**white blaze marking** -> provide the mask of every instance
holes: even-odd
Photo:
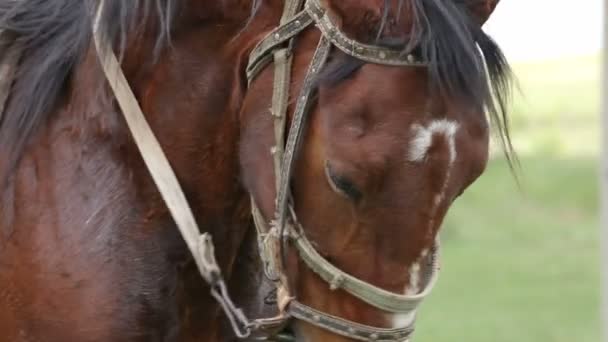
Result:
[[[444,199],[446,190],[449,183],[452,167],[457,158],[457,153],[455,144],[456,134],[459,128],[459,123],[445,119],[432,121],[427,127],[416,124],[411,127],[414,133],[409,151],[408,160],[412,162],[422,162],[426,157],[433,143],[433,139],[435,135],[443,135],[448,144],[449,162],[446,172],[446,175],[441,190],[437,193],[433,199],[433,205],[432,212],[435,212]],[[435,223],[431,220],[431,224]]]
[[[434,216],[437,210],[444,199],[449,182],[453,165],[457,158],[457,153],[455,144],[456,134],[459,128],[459,123],[445,119],[432,121],[427,127],[418,124],[412,125],[413,136],[407,157],[410,162],[423,162],[428,154],[433,144],[433,138],[437,135],[442,135],[448,144],[449,162],[441,189],[434,196],[432,200],[431,216],[433,217],[428,224],[432,227],[434,224]],[[415,295],[421,292],[426,284],[421,284],[422,269],[421,262],[427,258],[429,250],[425,249],[421,253],[420,257],[409,266],[409,282],[405,287],[404,291],[405,295]],[[404,314],[396,314],[390,315],[390,320],[394,329],[406,327],[412,324],[416,316],[416,312],[414,311]]]
[[[422,268],[421,267],[421,262],[427,258],[429,251],[428,249],[424,249],[421,253],[420,257],[410,266],[409,271],[409,283],[405,287],[404,291],[405,295],[415,295],[419,293],[423,290],[420,286]],[[408,326],[412,324],[415,319],[416,311],[411,312],[406,314],[393,314],[391,318],[392,328],[403,328]]]
[[[415,319],[416,315],[416,311],[413,311],[407,314],[396,314],[392,315],[391,324],[394,329],[399,328],[404,328],[410,326],[411,326]]]
[[[405,294],[408,295],[414,295],[420,292],[419,286],[420,280],[420,273],[421,267],[419,262],[415,262],[410,266],[409,271],[409,283],[406,287],[405,290]]]
[[[457,155],[455,145],[455,136],[459,127],[459,123],[445,119],[432,121],[427,127],[416,124],[411,127],[414,133],[409,152],[408,159],[413,162],[420,162],[424,160],[433,142],[433,136],[436,134],[440,134],[444,135],[449,145],[450,163],[451,165],[456,159]]]
[[[407,295],[415,295],[419,293],[422,289],[420,287],[421,265],[421,261],[423,261],[427,258],[429,251],[428,249],[424,249],[421,253],[418,259],[410,266],[409,271],[409,284],[405,285],[404,293]]]
[[[422,126],[417,124],[412,126],[414,135],[412,139],[408,156],[408,160],[412,162],[423,162],[428,154],[433,142],[434,135],[442,135],[448,144],[449,162],[443,184],[439,192],[433,198],[431,211],[433,216],[439,207],[445,196],[453,165],[457,158],[457,153],[455,143],[455,137],[459,127],[459,123],[445,119],[432,121],[427,127]],[[425,259],[428,255],[429,251],[425,249],[421,254],[420,258],[415,261],[408,269],[409,275],[409,282],[404,289],[404,293],[411,296],[417,294],[421,291],[420,285],[421,269],[420,261]],[[395,314],[391,316],[391,321],[393,328],[402,328],[411,325],[416,315],[415,311],[405,314]],[[432,227],[434,224],[434,216],[428,224]]]

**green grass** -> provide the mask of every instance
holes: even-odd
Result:
[[[454,206],[443,228],[442,271],[440,281],[420,314],[417,341],[516,341],[520,342],[535,341],[599,341],[599,303],[598,252],[595,189],[596,162],[585,159],[560,160],[549,158],[523,158],[525,173],[525,193],[517,191],[505,163],[498,161],[492,163],[486,173]]]
[[[455,203],[446,220],[442,233],[442,271],[436,288],[421,309],[415,341],[520,342],[594,342],[600,340],[599,303],[599,266],[597,168],[599,82],[598,59],[594,57],[515,66],[528,102],[521,97],[516,98],[513,126],[514,139],[522,161],[522,188],[518,189],[504,160],[498,157],[492,160],[485,174]]]
[[[520,153],[535,154],[581,155],[594,156],[598,154],[600,128],[599,124],[600,86],[599,56],[584,57],[524,64],[514,66],[514,71],[518,79],[521,91],[515,92],[511,118],[515,146]]]

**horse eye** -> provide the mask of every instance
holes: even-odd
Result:
[[[335,192],[348,198],[355,201],[359,201],[362,197],[362,193],[352,181],[345,177],[337,174],[333,171],[329,163],[326,163],[325,167],[325,171],[328,182],[331,187]]]

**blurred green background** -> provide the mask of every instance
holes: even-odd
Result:
[[[511,114],[511,130],[521,163],[521,189],[516,183],[499,151],[495,152],[486,172],[453,206],[442,229],[442,271],[436,288],[421,309],[415,341],[570,342],[595,342],[600,340],[599,295],[598,187],[597,183],[599,136],[600,56],[593,55],[512,63],[521,91],[515,94]]]

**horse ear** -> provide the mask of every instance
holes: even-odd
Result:
[[[465,2],[470,12],[480,25],[486,24],[485,23],[494,11],[497,5],[500,0],[466,0]]]

